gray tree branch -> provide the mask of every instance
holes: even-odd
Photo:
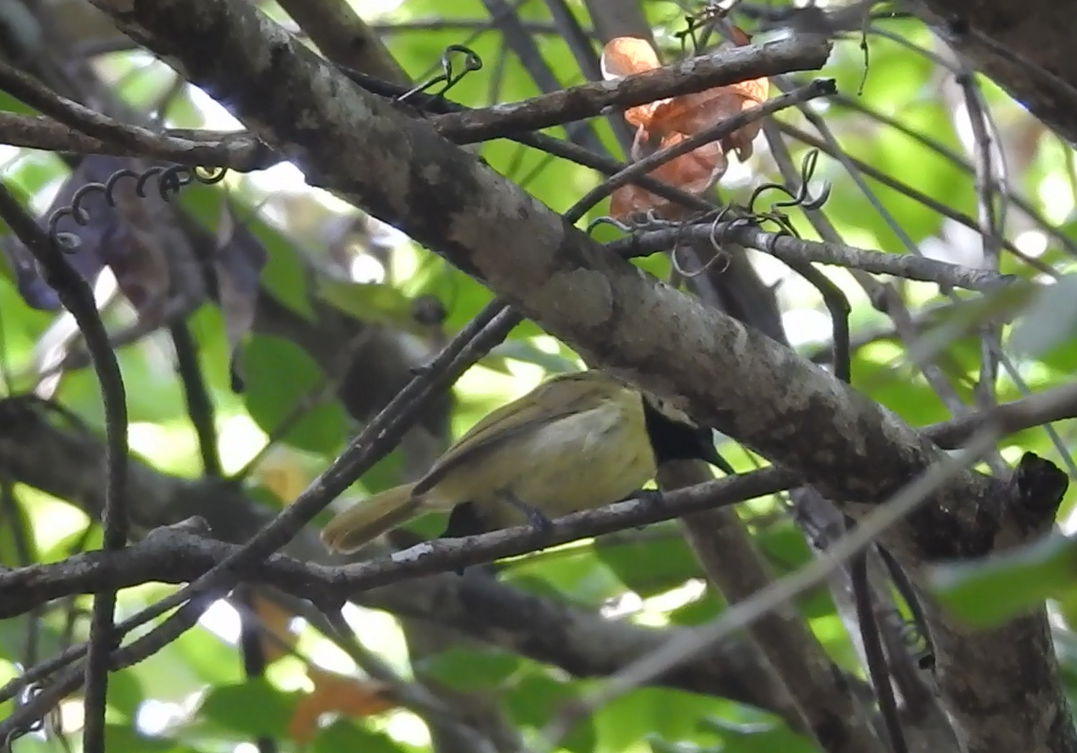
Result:
[[[394,225],[488,285],[505,301],[580,352],[590,362],[611,368],[640,386],[672,399],[699,420],[720,429],[845,505],[856,519],[942,459],[940,449],[888,411],[774,341],[664,285],[604,250],[526,193],[436,135],[428,124],[406,117],[386,103],[358,89],[247,3],[200,0],[93,0],[131,36],[183,69],[192,81],[229,103],[235,114],[262,139],[294,160],[310,179]],[[939,683],[946,705],[970,750],[1077,750],[1077,741],[1052,648],[1043,610],[991,632],[971,635],[939,613],[931,614],[939,649]],[[1031,514],[1049,520],[1059,500],[1030,499],[1011,486],[968,470],[955,476],[883,542],[916,578],[926,562],[981,555],[1026,541],[1042,528],[1026,523]],[[207,40],[221,40],[212,56],[200,54]]]

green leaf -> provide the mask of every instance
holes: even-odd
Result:
[[[293,427],[284,435],[284,441],[293,446],[314,453],[331,454],[337,451],[347,436],[348,419],[344,409],[335,398],[312,407],[304,407],[324,388],[325,380],[319,366],[301,347],[286,339],[256,334],[246,343],[241,357],[246,378],[245,404],[252,418],[267,434],[273,435],[285,420]],[[302,417],[296,418],[298,408]]]
[[[261,273],[260,280],[263,289],[288,308],[309,321],[315,321],[316,315],[309,298],[308,283],[309,271],[293,245],[277,231],[257,220],[252,220],[248,228],[265,246],[267,253],[267,261]],[[249,212],[238,210],[239,219],[244,220]]]
[[[322,276],[318,279],[317,286],[319,298],[330,305],[362,322],[389,324],[399,328],[415,332],[421,332],[423,328],[419,326],[412,314],[411,301],[398,289],[390,285],[378,283],[362,283]]]
[[[518,656],[501,651],[458,648],[454,647],[448,650],[421,660],[415,667],[416,673],[431,677],[455,690],[469,691],[499,687],[520,669],[522,661]]]
[[[318,732],[308,749],[312,753],[340,753],[344,751],[350,751],[366,753],[397,753],[403,749],[385,734],[372,732],[347,720],[339,719]]]
[[[595,715],[595,724],[603,750],[626,750],[640,742],[655,736],[669,740],[704,742],[707,737],[699,732],[698,721],[701,717],[716,713],[723,703],[719,700],[685,692],[655,687],[647,687],[638,689],[610,703]]]
[[[1072,540],[1060,535],[1055,535],[1035,543],[978,561],[941,565],[929,571],[930,591],[944,608],[956,618],[974,627],[989,628],[1000,624],[1011,618],[1039,607],[1045,599],[1072,594],[1077,578],[1077,546]]]
[[[226,339],[224,319],[218,307],[213,304],[204,304],[187,319],[187,326],[197,343],[199,360],[204,378],[214,391],[214,400],[220,409],[241,407],[241,398],[232,392],[229,370],[229,346]]]
[[[769,717],[753,721],[739,722],[720,717],[709,717],[701,721],[701,727],[719,734],[722,740],[721,749],[733,753],[768,753],[781,750],[785,753],[811,753],[817,749],[811,741],[795,733],[769,715],[750,710],[744,716]]]
[[[547,595],[553,590],[561,600],[567,600],[577,605],[597,608],[623,592],[623,584],[596,555],[594,549],[588,546],[572,545],[566,547],[540,552],[512,561],[505,568],[502,579],[518,588]]]
[[[128,719],[133,720],[145,696],[142,685],[136,673],[127,669],[109,675],[107,698],[109,706],[122,714]]]
[[[202,721],[243,736],[260,736],[281,737],[286,734],[288,723],[294,711],[300,693],[284,693],[262,678],[239,684],[213,687],[203,700],[199,715]]]
[[[108,724],[105,730],[105,751],[121,751],[133,753],[139,753],[146,751],[161,752],[170,751],[175,745],[174,741],[162,738],[149,737],[139,733],[133,726]]]
[[[595,548],[599,560],[609,567],[626,587],[645,598],[666,592],[693,577],[698,577],[700,573],[698,564],[692,551],[675,527],[651,527],[655,534],[651,540],[633,544],[614,539],[613,543],[598,543]]]
[[[1052,350],[1073,350],[1071,342],[1077,326],[1077,307],[1073,304],[1077,293],[1077,275],[1069,274],[1058,278],[1054,284],[1042,287],[1033,296],[1020,320],[1015,325],[1009,341],[1010,346],[1014,351],[1033,357],[1037,357]]]
[[[535,673],[524,678],[505,697],[505,704],[510,714],[519,725],[542,730],[564,706],[577,700],[579,683],[558,681],[543,673]],[[576,724],[561,743],[562,748],[578,753],[589,753],[595,749],[597,740],[592,717],[588,717]]]

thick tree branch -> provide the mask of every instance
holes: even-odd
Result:
[[[912,6],[965,56],[974,67],[992,79],[1040,119],[1072,144],[1077,143],[1077,70],[1069,31],[1072,21],[1072,10],[1067,4],[1044,0],[1021,2],[1014,0],[917,0]]]
[[[290,157],[314,180],[400,229],[487,284],[505,301],[580,352],[589,362],[610,367],[641,386],[672,399],[699,420],[716,427],[794,473],[832,499],[879,504],[943,458],[938,448],[889,412],[774,341],[652,279],[570,227],[531,196],[433,133],[431,127],[356,87],[246,3],[204,0],[93,0],[128,32],[155,52],[181,65],[193,81],[225,102],[255,134]],[[972,750],[1077,750],[1077,741],[1052,652],[1044,613],[1020,619],[991,634],[963,636],[962,653],[940,657],[939,684],[949,709]],[[1014,507],[1022,502],[1002,483],[967,470],[955,476],[883,542],[915,576],[926,561],[979,555],[1026,540],[1030,530],[1016,522]],[[980,732],[991,725],[987,709],[1018,719],[1041,718],[1048,723],[1021,725],[997,744]],[[934,633],[956,639],[961,630],[934,614]],[[863,506],[845,505],[854,518],[865,514]],[[1014,661],[1014,645],[1021,645],[1021,665]],[[213,56],[198,54],[210,43]],[[940,639],[940,652],[954,642]]]
[[[434,136],[426,124],[401,115],[395,108],[353,86],[275,25],[246,6],[203,2],[118,3],[115,15],[129,31],[165,56],[182,55],[194,81],[223,92],[253,131],[303,165],[320,182],[398,226],[463,269],[478,276],[549,331],[576,346],[593,361],[616,368],[646,387],[676,398],[696,416],[795,471],[833,497],[871,503],[882,501],[937,458],[939,450],[893,416],[778,344],[662,285],[565,224],[537,201],[466,154]],[[925,513],[944,522],[988,531],[1000,524],[997,519],[977,523],[968,501],[988,498],[999,490],[987,478],[966,472]],[[907,531],[899,548],[931,558],[954,555],[953,542],[932,542]],[[231,45],[212,58],[192,55],[181,42],[191,35],[215,37],[226,33]],[[113,3],[97,0],[106,12]],[[796,429],[812,425],[810,435]]]

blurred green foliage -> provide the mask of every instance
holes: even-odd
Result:
[[[434,296],[446,308],[445,331],[452,334],[491,300],[489,290],[407,241],[372,243],[355,255],[379,273],[374,280],[308,274],[331,253],[317,229],[353,216],[280,167],[259,178],[230,177],[223,188],[194,187],[185,191],[180,204],[211,231],[219,225],[225,200],[265,246],[269,259],[261,277],[263,294],[305,321],[318,322],[318,305],[369,324],[397,328],[426,348],[436,346],[429,327],[415,323],[411,304],[422,295]],[[301,662],[282,659],[265,680],[245,680],[235,642],[234,618],[215,611],[204,623],[147,660],[113,675],[110,685],[109,750],[217,753],[261,734],[281,738],[283,751],[299,749],[284,737],[297,701],[310,691]],[[240,352],[247,389],[240,397],[229,391],[227,345],[219,311],[205,305],[189,320],[217,413],[224,467],[237,471],[274,436],[280,444],[249,481],[263,502],[284,505],[340,450],[355,426],[338,400],[323,396],[327,379],[304,343],[261,334],[248,337]],[[513,587],[595,610],[621,603],[620,618],[655,627],[698,625],[726,609],[723,599],[702,587],[698,565],[673,523],[544,552],[504,563],[500,579]],[[807,751],[811,746],[763,713],[725,701],[662,688],[644,688],[615,701],[573,730],[563,746],[574,753],[620,753],[624,751]],[[886,24],[895,39],[871,37],[868,73],[856,42],[841,42],[821,76],[836,78],[841,92],[969,160],[959,106],[937,63],[917,49],[938,47],[928,31],[912,21]],[[991,563],[947,570],[938,576],[938,594],[955,613],[975,624],[987,624],[1053,596],[1067,627],[1075,617],[1070,543],[1065,541]],[[568,702],[595,684],[519,657],[467,645],[416,662],[413,671],[457,690],[499,695],[511,721],[530,739]],[[819,104],[816,109],[847,153],[954,212],[974,218],[977,192],[971,173],[926,145],[851,109]],[[198,476],[197,444],[168,355],[156,337],[119,349],[131,412],[132,448],[165,473]],[[853,336],[880,328],[883,333],[854,353],[854,385],[914,426],[948,419],[946,407],[910,361],[908,352],[847,273],[825,269],[853,300]],[[476,37],[455,27],[399,31],[385,36],[390,52],[417,81],[435,71],[445,46],[467,43],[487,64],[452,89],[452,98],[471,106],[524,99],[540,92],[514,54],[488,28]],[[458,385],[452,424],[457,434],[492,408],[532,387],[543,374],[576,367],[576,357],[527,323]],[[0,511],[0,560],[6,567],[64,557],[80,539],[96,547],[100,535],[76,506],[18,486],[16,508]],[[1029,308],[1014,336],[1016,368],[1034,392],[1067,383],[1077,367],[1077,328],[1067,276]],[[1070,240],[1077,240],[1071,153],[1042,130],[1010,162],[1011,185]],[[563,211],[601,178],[589,170],[499,140],[481,146],[482,158],[556,211]],[[838,232],[853,245],[906,254],[904,243],[838,160],[822,156],[818,175],[834,185],[824,211]],[[36,383],[41,341],[56,318],[23,305],[6,265],[0,278],[0,330],[5,371],[17,391]],[[426,749],[423,727],[413,715],[399,710],[365,719],[337,719],[316,733],[306,750],[387,752]],[[874,199],[911,241],[963,262],[979,242],[955,241],[954,223],[904,193],[866,178]],[[773,500],[761,500],[744,514],[777,575],[789,572],[811,559],[802,537]],[[961,399],[971,404],[981,356],[975,316],[933,352]],[[41,204],[64,176],[64,164],[52,155],[11,153],[3,178]],[[803,593],[796,605],[834,659],[854,668],[855,652],[836,620],[828,593]],[[54,387],[54,398],[93,427],[102,427],[101,400],[92,370],[66,371]],[[481,0],[406,0],[380,22],[487,18]],[[902,284],[906,304],[928,334],[963,316],[933,285]],[[349,616],[363,642],[396,666],[408,666],[404,646],[382,615],[355,609]],[[0,683],[26,661],[28,619],[0,621]],[[814,289],[782,271],[779,299],[789,322],[824,310]],[[565,39],[549,34],[536,38],[544,60],[562,86],[583,80]],[[992,85],[983,94],[1009,144],[1027,133],[1028,115]],[[722,195],[743,200],[754,184],[777,177],[760,141],[749,170],[729,175]],[[167,79],[158,65],[122,77],[121,95],[131,103],[152,102]],[[67,642],[64,609],[47,611],[35,628],[37,658],[53,655]],[[1059,460],[1046,432],[1028,429],[1004,441],[1008,460],[1028,450]],[[353,668],[307,625],[297,639],[302,650],[342,672]],[[215,123],[202,98],[181,91],[168,110],[178,122]],[[680,27],[678,3],[647,2],[647,14],[664,39]],[[130,614],[171,590],[149,584],[120,594],[120,612]],[[382,489],[400,478],[402,461],[394,454],[361,481],[366,490]],[[1040,259],[1064,272],[1073,261],[1057,239],[1043,234]],[[31,736],[17,743],[20,753],[60,750],[55,743]],[[549,23],[544,3],[522,3],[522,20]],[[806,352],[830,338],[825,323],[796,343]],[[637,262],[654,275],[669,277],[669,259],[659,256]],[[1029,279],[1038,273],[1004,253],[1004,270]],[[1062,653],[1071,693],[1077,681],[1077,652]],[[998,392],[1003,401],[1021,397],[1013,379],[1003,375]],[[723,448],[739,469],[749,470],[752,459],[730,446]],[[989,299],[976,316],[995,315],[1009,304]],[[0,109],[26,113],[22,104],[0,93]],[[1039,232],[1023,215],[1009,235]],[[778,120],[806,129],[804,116],[786,111]],[[618,154],[607,122],[597,122],[598,134]],[[1072,421],[1057,425],[1067,448],[1073,445]],[[793,222],[808,238],[816,235],[795,210]],[[108,57],[116,71],[132,71],[121,55]],[[22,555],[13,530],[32,533]],[[1059,517],[1069,519],[1075,493],[1070,490]],[[85,639],[85,620],[77,620],[72,637]],[[414,530],[437,533],[430,521],[418,521]],[[806,149],[789,140],[797,164]],[[605,240],[617,234],[603,227],[595,235]],[[569,6],[587,23],[580,1]],[[601,204],[585,220],[600,216],[609,204]]]

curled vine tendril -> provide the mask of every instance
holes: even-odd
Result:
[[[167,203],[185,187],[196,181],[206,186],[222,182],[229,168],[207,167],[190,167],[177,165],[169,167],[154,166],[142,171],[122,168],[112,173],[105,182],[91,182],[80,187],[74,194],[69,204],[55,209],[50,215],[48,221],[48,235],[53,243],[66,253],[73,253],[80,247],[81,241],[76,234],[58,230],[59,222],[66,217],[70,217],[80,226],[86,226],[90,220],[89,213],[82,205],[89,195],[102,194],[109,207],[116,208],[115,190],[123,179],[135,180],[135,195],[143,199],[148,197],[151,184],[156,178],[155,192]]]
[[[418,85],[397,97],[395,101],[402,102],[421,92],[426,92],[439,83],[443,84],[442,88],[436,92],[431,93],[431,96],[442,97],[454,86],[466,77],[469,73],[480,70],[483,66],[483,62],[480,56],[470,48],[463,45],[452,44],[446,47],[441,57],[441,73]],[[463,57],[463,68],[459,70],[454,68],[454,61],[459,55]]]
[[[680,41],[682,54],[687,54],[687,42],[691,40],[694,53],[698,53],[701,48],[706,45],[706,38],[714,29],[729,14],[729,9],[721,7],[717,2],[709,1],[699,10],[685,15],[685,29],[674,33],[674,37]]]
[[[758,186],[752,193],[747,204],[747,214],[758,223],[769,221],[778,226],[781,232],[800,238],[788,215],[782,210],[795,207],[808,211],[822,208],[830,196],[832,188],[829,182],[824,182],[818,195],[813,196],[810,191],[810,184],[817,168],[819,153],[818,149],[811,149],[805,154],[801,164],[799,185],[795,192],[783,183],[769,182]],[[762,195],[771,191],[777,191],[786,195],[788,199],[774,202],[765,210],[756,209],[756,205]]]
[[[45,727],[45,717],[39,717],[31,722],[12,729],[0,743],[0,753],[13,753],[13,745],[19,739],[28,734],[42,731]],[[42,689],[38,683],[32,683],[22,690],[14,700],[16,709],[21,708],[32,702]]]

